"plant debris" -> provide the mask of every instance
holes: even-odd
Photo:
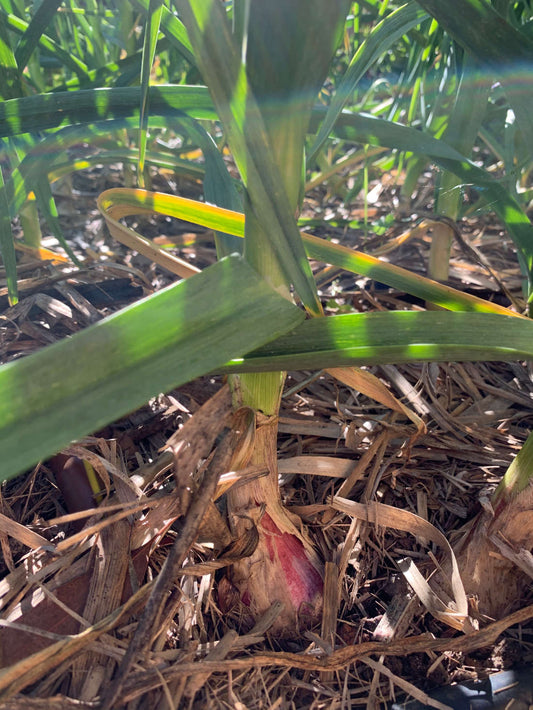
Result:
[[[0,701],[5,708],[128,708],[141,707],[286,708],[372,708],[406,694],[439,709],[448,706],[427,696],[433,687],[483,677],[517,662],[532,662],[533,598],[530,582],[521,585],[502,618],[488,619],[455,555],[473,520],[488,509],[490,495],[525,440],[533,420],[533,382],[528,362],[385,365],[362,370],[357,384],[341,371],[289,373],[279,419],[278,458],[283,503],[306,522],[312,543],[325,566],[324,613],[296,637],[281,639],[271,634],[282,607],[274,603],[252,626],[237,599],[221,608],[220,593],[227,567],[255,550],[254,524],[247,525],[247,534],[237,537],[225,513],[226,491],[264,473],[259,466],[231,467],[231,454],[236,445],[226,428],[231,409],[221,377],[207,377],[158,397],[138,411],[73,446],[57,458],[2,486],[0,505],[1,580],[0,585]],[[25,254],[19,258],[25,280],[17,307],[2,306],[0,352],[3,363],[22,356],[73,332],[170,281],[170,275],[104,237],[91,200],[65,213],[65,231],[84,214],[92,255],[79,271],[65,262],[41,261]],[[512,251],[494,223],[485,218],[461,223],[463,237],[483,258],[455,242],[450,283],[456,287],[519,302],[519,274]],[[353,275],[325,273],[315,264],[326,311],[422,308],[389,287]],[[91,464],[100,490],[88,490],[81,510],[70,509],[57,472],[70,458]],[[429,236],[419,230],[413,238],[394,243],[393,262],[417,270],[426,261]],[[214,259],[213,252],[199,240],[194,248],[178,237],[190,228],[177,224],[170,235],[180,257],[200,268]],[[332,226],[328,236],[360,249],[365,231]],[[87,196],[92,173],[118,183],[118,169],[106,167],[78,175]],[[320,192],[306,204],[308,217],[319,209]],[[505,555],[505,540],[487,553]],[[160,221],[147,222],[161,238]],[[363,248],[380,248],[368,238]],[[532,569],[522,553],[522,570]],[[504,295],[493,276],[507,285]]]

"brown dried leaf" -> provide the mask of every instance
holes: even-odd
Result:
[[[445,550],[451,563],[452,570],[450,580],[450,584],[454,598],[453,606],[443,602],[430,587],[411,560],[406,561],[400,568],[407,580],[429,612],[441,621],[458,630],[469,630],[468,619],[468,603],[454,553],[445,536],[429,522],[410,512],[372,501],[362,504],[335,496],[331,504],[334,509],[344,512],[352,516],[383,527],[389,527],[407,532],[420,538],[430,540]]]

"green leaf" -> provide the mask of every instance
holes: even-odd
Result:
[[[473,185],[480,191],[504,223],[517,248],[519,261],[524,274],[528,278],[530,293],[533,282],[533,226],[522,208],[503,186],[482,169],[466,158],[444,142],[422,132],[391,121],[376,118],[366,114],[353,114],[342,112],[335,126],[335,134],[339,137],[358,143],[386,146],[394,149],[425,155],[442,168],[455,174],[467,185]],[[317,121],[322,110],[318,109],[313,113]]]
[[[100,120],[125,117],[139,118],[140,87],[115,87],[113,88],[91,89],[69,92],[53,93],[14,99],[0,103],[0,137],[16,135],[76,124],[87,124]],[[174,110],[180,110],[195,118],[211,120],[218,119],[206,87],[198,86],[153,86],[149,90],[150,109],[152,114],[170,116]]]
[[[442,139],[449,145],[465,156],[471,156],[475,142],[487,110],[487,106],[492,80],[480,70],[476,60],[467,54],[463,63],[460,82],[455,92],[453,107],[448,116],[448,123]],[[459,220],[463,199],[462,180],[449,171],[443,171],[437,183],[435,211],[438,215],[445,216],[454,221]],[[447,281],[449,277],[449,266],[453,234],[448,228],[443,230],[435,229],[432,235],[428,267],[429,274],[437,280]]]
[[[270,289],[239,256],[224,259],[196,276],[161,291],[63,341],[0,368],[0,458],[2,462],[1,480],[5,480],[65,446],[72,440],[92,432],[143,404],[150,398],[219,367],[226,361],[266,342],[302,322],[304,313]]]
[[[518,249],[524,272],[531,281],[533,277],[533,249],[532,226],[522,209],[503,187],[486,172],[444,143],[418,131],[396,123],[361,114],[341,113],[335,126],[335,134],[346,140],[384,146],[428,156],[441,167],[454,173],[466,183],[477,186],[506,225]],[[90,90],[15,99],[0,104],[0,135],[13,135],[78,122],[87,123],[114,117],[139,117],[140,88],[129,88]],[[205,87],[158,87],[150,87],[150,110],[152,116],[171,116],[174,110],[182,110],[192,116],[211,120],[216,117],[211,99]],[[324,109],[314,109],[313,120],[315,128],[325,116]]]
[[[293,331],[245,356],[226,364],[220,372],[258,372],[275,370],[320,369],[329,367],[422,361],[507,361],[533,358],[533,321],[511,316],[478,313],[394,311],[343,315],[306,320]]]
[[[524,143],[529,149],[529,157],[533,156],[533,97],[532,92],[524,89],[525,74],[533,61],[533,42],[528,35],[512,25],[485,0],[448,0],[444,2],[437,0],[417,0],[418,4],[434,17],[443,28],[460,44],[478,60],[482,67],[500,81],[523,133]]]
[[[110,134],[136,125],[135,119],[113,119],[94,123],[90,126],[82,125],[68,126],[45,138],[27,150],[25,157],[13,171],[6,187],[8,193],[11,217],[14,217],[39,180],[50,175],[58,177],[78,169],[83,169],[96,162],[117,162],[125,159],[137,163],[138,150],[126,149],[101,152],[89,158],[73,161],[68,150],[71,146],[81,142],[86,142],[94,146],[102,142],[102,138],[109,139]],[[212,204],[239,209],[240,203],[234,180],[230,176],[222,155],[213,140],[200,123],[179,111],[175,110],[167,117],[151,117],[151,127],[171,129],[185,136],[204,153],[204,166],[181,160],[172,152],[149,152],[146,157],[150,164],[170,168],[195,179],[204,177],[204,192],[206,200]],[[230,238],[227,254],[242,250],[242,240]]]
[[[12,234],[8,200],[2,172],[2,167],[0,164],[0,249],[6,274],[9,301],[12,306],[18,302],[17,285],[16,258],[15,253],[13,235]]]
[[[15,52],[15,58],[21,72],[26,67],[31,55],[37,46],[45,30],[55,15],[59,6],[62,4],[62,0],[43,0],[34,14],[24,34],[17,45]]]
[[[77,266],[82,266],[64,236],[60,222],[57,208],[53,194],[49,183],[45,175],[41,176],[37,175],[33,187],[35,194],[37,205],[40,210],[52,232],[72,261]]]
[[[350,0],[330,0],[326,3],[321,0],[253,0],[249,2],[236,0],[236,9],[243,4],[247,14],[246,21],[242,20],[242,44],[248,81],[264,122],[271,148],[280,171],[293,211],[300,208],[305,142],[312,108],[329,73],[332,60],[341,40],[348,11],[351,4]]]
[[[138,183],[140,187],[144,187],[144,167],[149,116],[147,111],[148,105],[148,94],[150,82],[150,75],[156,51],[157,41],[163,9],[163,0],[150,0],[147,17],[145,25],[141,67],[141,94],[139,122],[139,146]]]
[[[232,34],[240,50],[248,84],[247,94],[253,96],[257,106],[247,100],[243,132],[247,133],[256,124],[255,109],[259,110],[265,128],[270,156],[279,173],[271,184],[279,185],[280,180],[292,215],[299,212],[303,196],[304,148],[312,107],[328,73],[332,59],[340,41],[350,3],[346,0],[331,0],[326,4],[321,0],[272,0],[266,3],[261,0],[237,0],[235,7],[236,12],[241,8],[238,30]],[[288,284],[284,273],[285,257],[277,255],[273,242],[272,218],[256,209],[256,183],[251,179],[245,199],[244,210],[246,215],[245,256],[255,268],[273,283],[279,282],[285,288]],[[248,140],[247,149],[253,153],[256,145]],[[259,154],[251,159],[264,160],[267,156],[266,151],[262,158]],[[260,177],[264,180],[265,164],[260,170]],[[296,231],[294,231],[288,240],[296,241]],[[288,226],[288,214],[283,223]],[[248,166],[250,158],[245,159]]]
[[[269,236],[256,248],[254,266],[260,268],[260,258],[257,252],[262,248],[268,258],[274,254],[277,261],[276,270],[282,272],[289,284],[293,284],[304,305],[312,312],[319,313],[321,309],[309,264],[305,256],[294,214],[287,196],[285,182],[274,160],[264,122],[247,79],[245,67],[241,60],[222,5],[217,0],[195,3],[188,0],[177,0],[177,5],[188,31],[198,65],[209,88],[225,129],[228,142],[247,191],[255,218],[263,231],[263,237]]]
[[[531,486],[531,480],[533,468],[533,431],[527,439],[507,470],[495,491],[493,499],[493,506],[500,509],[505,505],[507,505],[520,493]]]
[[[302,237],[307,255],[313,259],[336,266],[351,272],[364,275],[451,310],[509,314],[505,308],[423,277],[372,256],[303,232]],[[174,195],[138,190],[115,188],[101,194],[102,208],[107,209],[110,205],[121,206],[121,216],[129,216],[151,212],[173,217],[212,229],[225,232],[242,238],[244,234],[245,215],[232,211],[218,208],[196,201]]]
[[[56,42],[46,35],[42,33],[39,39],[39,47],[50,56],[56,57],[61,64],[70,69],[79,76],[80,81],[87,77],[87,68],[86,64],[75,56],[64,49]],[[0,16],[0,28],[4,24],[19,34],[23,36],[27,33],[31,24],[12,14]],[[22,95],[22,91],[17,91],[18,95]]]
[[[494,81],[480,67],[478,62],[469,54],[464,60],[459,85],[455,94],[453,107],[450,113],[447,127],[443,136],[445,142],[463,155],[470,156],[487,110],[488,101],[491,85]]]
[[[21,95],[21,89],[19,72],[17,63],[11,45],[7,24],[5,21],[5,13],[0,12],[0,96],[4,101]]]
[[[496,180],[445,143],[414,129],[367,115],[342,113],[335,124],[335,135],[350,141],[380,145],[428,156],[441,167],[454,173],[466,183],[478,186],[506,225],[518,248],[524,271],[533,280],[533,248],[532,225],[520,206]],[[114,117],[139,117],[140,88],[136,87],[79,91],[15,99],[0,104],[0,135],[14,135],[50,127],[80,122],[87,123]],[[194,117],[212,119],[216,117],[211,99],[205,87],[158,87],[150,87],[150,110],[152,115],[168,116],[179,109]],[[325,117],[324,109],[314,109],[313,120],[315,127]]]
[[[56,157],[47,170],[51,183],[63,176],[101,164],[130,163],[135,166],[138,162],[138,149],[134,147],[128,148],[120,147],[115,150],[103,150],[97,154],[89,156],[85,158],[61,160],[61,156]],[[207,173],[207,169],[198,163],[180,158],[163,150],[157,151],[147,151],[145,158],[148,165],[167,170],[173,171],[176,175],[193,180],[203,180]],[[214,198],[208,198],[206,192],[206,199],[213,204],[218,204]],[[234,249],[229,253],[233,253],[239,249]],[[16,212],[13,206],[11,212]]]
[[[391,48],[396,41],[426,18],[428,14],[411,2],[394,11],[374,27],[366,39],[362,42],[350,63],[336,90],[318,134],[309,152],[308,162],[311,162],[329,136],[339,115],[348,101],[350,101],[359,82],[370,68],[374,64]]]
[[[161,30],[177,50],[193,65],[195,64],[194,54],[188,36],[186,28],[180,20],[164,5],[161,20]],[[148,11],[149,4],[150,0],[133,0],[133,5],[141,8],[145,11]]]

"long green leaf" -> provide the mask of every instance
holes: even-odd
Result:
[[[198,65],[212,94],[213,99],[225,128],[228,142],[246,188],[253,212],[263,229],[268,229],[269,246],[276,256],[279,269],[294,286],[303,303],[311,312],[319,313],[321,309],[310,267],[305,255],[294,214],[286,193],[285,184],[275,162],[261,114],[248,82],[245,69],[230,30],[223,5],[216,0],[196,3],[185,0],[178,0],[177,5],[188,31]]]
[[[69,158],[68,150],[71,146],[84,141],[96,146],[114,131],[129,127],[136,127],[136,119],[114,119],[106,121],[96,122],[90,126],[68,126],[45,138],[27,152],[26,156],[13,171],[6,185],[9,201],[11,217],[14,217],[35,186],[38,180],[56,172],[59,167],[64,174],[69,172],[68,163],[75,169],[76,163]],[[212,204],[233,208],[240,207],[239,197],[234,182],[229,176],[226,163],[213,140],[198,121],[174,109],[170,116],[151,118],[151,127],[171,129],[189,138],[191,142],[202,150],[204,157],[204,166],[189,164],[188,174],[193,178],[204,176],[204,192],[206,200]],[[160,155],[152,154],[148,155],[151,162],[162,167],[166,165],[184,172],[188,163],[161,151]],[[230,253],[242,250],[241,240],[232,240]],[[138,152],[124,150],[121,154],[133,157]],[[100,153],[102,162],[107,162],[106,153]],[[78,168],[88,167],[82,159]],[[89,162],[97,161],[97,156],[91,156]]]
[[[351,272],[364,275],[451,310],[492,313],[496,312],[509,313],[505,308],[420,276],[400,267],[384,262],[377,258],[302,232],[303,243],[308,256],[319,261],[339,267]],[[212,229],[243,237],[245,222],[243,214],[177,196],[140,190],[114,188],[101,194],[99,199],[103,209],[107,210],[111,205],[120,207],[122,217],[153,212],[180,219]]]
[[[455,92],[454,104],[448,116],[448,124],[442,139],[464,156],[471,156],[474,144],[486,113],[491,80],[479,71],[479,64],[468,54],[463,63],[460,83]],[[460,217],[460,212],[463,199],[463,192],[460,178],[448,171],[443,171],[437,184],[438,188],[435,203],[435,212],[456,222]],[[450,229],[435,231],[432,236],[428,267],[429,275],[438,280],[447,280],[449,276],[449,264],[453,235]]]
[[[236,0],[235,10],[243,6],[242,30],[233,33],[242,38],[243,54],[245,49],[246,74],[254,97],[261,113],[276,162],[280,170],[293,211],[299,209],[301,202],[302,165],[304,161],[304,147],[312,108],[330,71],[333,58],[342,38],[347,14],[351,4],[350,0],[330,0],[326,3],[321,0],[253,0],[249,2]]]
[[[331,0],[326,4],[321,0],[271,0],[267,3],[257,0],[235,2],[235,11],[242,7],[241,17],[233,36],[241,49],[248,86],[256,102],[265,128],[271,157],[279,172],[274,181],[277,186],[280,178],[292,215],[299,211],[303,194],[304,149],[312,107],[328,73],[332,59],[340,41],[350,0]],[[254,204],[256,187],[253,180],[249,183],[244,206],[246,217],[245,240],[245,256],[255,268],[273,283],[277,283],[286,288],[288,279],[284,275],[284,258],[279,258],[272,247],[272,219],[260,214]],[[257,124],[251,103],[247,101],[243,129],[244,137]],[[248,140],[247,150],[254,151],[256,145]],[[260,178],[264,179],[265,167],[260,169]],[[252,154],[252,160],[262,158]]]
[[[7,26],[4,20],[5,14],[0,11],[0,96],[4,101],[21,95],[21,89],[19,72],[17,63],[12,48]]]
[[[503,186],[486,172],[444,142],[424,133],[397,123],[376,118],[366,114],[352,114],[344,112],[340,115],[335,128],[335,135],[354,142],[385,146],[395,149],[428,156],[436,164],[458,176],[464,184],[474,186],[481,192],[504,223],[517,248],[520,264],[529,284],[529,296],[533,282],[533,226],[522,208]],[[318,119],[321,111],[316,109],[314,116]]]
[[[100,164],[130,163],[135,166],[138,162],[138,151],[135,147],[130,148],[122,147],[115,150],[105,150],[85,158],[74,159],[70,158],[63,160],[56,158],[47,172],[52,182],[66,175],[93,167]],[[165,151],[146,151],[146,164],[155,167],[171,171],[177,175],[182,177],[200,181],[204,179],[206,171],[203,165],[176,156]],[[213,204],[218,204],[217,200],[206,198]]]
[[[15,51],[15,58],[21,71],[23,71],[27,64],[31,55],[39,43],[40,39],[48,25],[55,15],[59,6],[62,4],[62,0],[43,0],[31,20],[26,31],[20,40]]]
[[[454,173],[468,184],[477,185],[494,204],[494,208],[507,225],[512,236],[524,257],[526,272],[531,272],[533,265],[533,244],[531,223],[519,205],[509,195],[506,190],[487,173],[444,143],[413,129],[367,115],[342,113],[339,117],[335,127],[335,134],[350,141],[370,143],[426,155],[442,167]],[[0,136],[13,135],[80,122],[84,124],[115,117],[139,117],[140,88],[136,87],[79,91],[15,99],[0,104]],[[171,115],[173,110],[181,110],[197,118],[216,119],[212,101],[205,87],[158,86],[150,88],[151,115]],[[316,127],[325,116],[324,109],[316,109],[313,114],[313,122]]]
[[[140,87],[115,87],[113,88],[90,89],[73,92],[53,93],[14,99],[0,103],[0,137],[9,136],[77,124],[88,124],[98,120],[126,117],[139,117]],[[180,110],[195,118],[211,120],[218,119],[206,87],[198,86],[155,86],[150,88],[150,102],[151,112],[160,115],[171,115],[173,110]]]
[[[14,475],[76,439],[91,432],[136,408],[152,397],[219,367],[226,361],[266,342],[302,322],[305,314],[268,287],[240,257],[232,255],[190,279],[172,286],[62,341],[25,358],[0,367],[0,439],[1,481]]]
[[[163,0],[150,0],[145,26],[141,66],[141,95],[139,117],[139,154],[138,173],[137,177],[139,186],[144,188],[144,167],[149,117],[147,112],[148,104],[148,94],[150,82],[150,75],[155,55],[157,43],[157,38],[159,31],[163,9]]]
[[[34,189],[37,205],[45,219],[52,232],[75,265],[80,266],[80,262],[65,238],[63,233],[55,200],[49,183],[45,176],[36,176],[34,185]]]
[[[518,249],[523,269],[529,280],[533,280],[533,232],[531,223],[520,206],[496,180],[445,143],[414,129],[367,115],[342,112],[335,126],[335,135],[350,141],[383,146],[428,156],[441,167],[454,173],[465,183],[477,186],[506,225]],[[139,117],[140,88],[136,87],[79,91],[15,99],[0,104],[0,136],[12,135],[81,122],[86,123],[117,117]],[[158,86],[150,88],[150,109],[152,115],[171,115],[173,110],[181,110],[197,118],[212,119],[216,117],[211,99],[205,87]],[[313,113],[312,131],[316,128],[325,116],[325,110],[318,108]]]
[[[175,48],[193,65],[195,64],[194,55],[186,29],[182,22],[164,5],[161,20],[161,29],[166,36]],[[133,0],[133,5],[141,8],[146,12],[148,9],[150,0]]]
[[[51,56],[55,57],[66,67],[67,67],[77,74],[81,82],[87,75],[87,66],[84,62],[74,55],[63,49],[60,45],[45,34],[41,34],[39,38],[39,45],[41,49]],[[10,14],[3,18],[10,29],[24,36],[28,31],[30,24],[24,20],[14,15]]]
[[[220,372],[258,372],[276,369],[321,369],[330,367],[368,364],[399,363],[418,361],[509,361],[533,358],[533,321],[504,315],[473,313],[392,311],[384,312],[350,314],[307,320],[290,333],[245,356],[226,364]]]
[[[9,301],[11,305],[15,305],[18,300],[16,272],[16,260],[9,208],[9,203],[3,177],[2,167],[0,164],[0,249],[6,274]]]
[[[374,63],[383,56],[393,45],[400,38],[428,16],[425,12],[411,2],[397,9],[380,22],[370,33],[358,49],[351,61],[337,88],[319,132],[309,152],[309,161],[312,161],[330,134],[340,113],[351,98],[359,82]]]
[[[498,78],[504,88],[508,100],[515,113],[519,125],[523,133],[524,143],[529,148],[529,157],[533,156],[533,93],[524,89],[524,81],[533,60],[533,41],[528,35],[512,25],[486,0],[448,0],[444,3],[439,0],[417,0],[418,4],[431,14],[450,35],[479,61],[486,71]]]

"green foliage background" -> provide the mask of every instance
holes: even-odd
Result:
[[[281,19],[267,27],[257,3],[173,2],[165,0],[47,1],[0,0],[0,247],[11,304],[18,301],[12,218],[19,217],[27,245],[39,245],[42,218],[75,263],[79,263],[63,233],[51,187],[54,180],[91,165],[122,161],[134,187],[146,185],[160,166],[202,182],[205,202],[248,215],[243,248],[233,212],[217,212],[217,247],[220,256],[242,251],[167,293],[164,307],[157,295],[50,349],[0,367],[0,452],[3,479],[16,474],[77,438],[132,409],[160,391],[207,372],[305,368],[416,359],[520,359],[532,356],[531,321],[493,310],[412,275],[340,250],[326,240],[313,244],[313,258],[378,277],[457,312],[320,318],[303,323],[303,311],[277,294],[293,288],[310,314],[320,315],[320,304],[307,259],[311,243],[301,239],[294,214],[307,182],[323,183],[346,202],[367,183],[394,168],[405,172],[404,195],[407,200],[423,170],[437,170],[436,213],[458,220],[471,210],[495,212],[513,240],[524,279],[524,313],[528,312],[533,280],[533,229],[530,221],[533,95],[527,70],[533,57],[532,16],[529,3],[479,0],[341,3],[328,4],[328,13],[302,12],[301,2],[271,1]],[[231,178],[221,150],[228,144],[242,179]],[[221,294],[217,311],[202,294],[202,278]],[[178,217],[201,222],[202,204],[196,208],[180,205]],[[238,307],[234,294],[249,288],[249,311]],[[111,380],[120,383],[111,404],[97,393],[109,389]],[[145,323],[160,322],[157,338],[146,339]],[[73,422],[74,403],[83,401],[84,418]],[[86,146],[86,157],[72,159],[71,146]],[[99,354],[87,361],[83,354],[89,343]],[[202,161],[189,160],[192,149],[201,149]],[[505,349],[492,335],[505,332]],[[53,419],[57,437],[42,424]],[[269,30],[271,39],[261,48],[262,33]],[[285,55],[286,73],[274,60]],[[143,394],[135,389],[142,371]],[[366,219],[366,230],[380,228]],[[327,22],[336,12],[342,22]],[[219,358],[210,357],[214,341]],[[147,201],[138,193],[138,208]]]

